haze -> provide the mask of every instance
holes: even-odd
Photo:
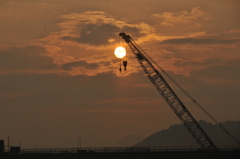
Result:
[[[119,66],[120,60],[115,57],[114,50],[119,44],[119,33],[124,32],[129,35],[165,70],[202,105],[212,115],[219,121],[240,120],[240,100],[239,96],[240,84],[240,0],[234,0],[167,0],[123,0],[119,1],[107,0],[8,0],[0,0],[0,7],[0,135],[0,139],[7,141],[7,137],[10,136],[10,144],[17,146],[21,140],[23,148],[35,148],[72,147],[77,146],[77,138],[81,137],[83,146],[111,146],[110,144],[132,134],[146,137],[171,125],[181,123],[176,116],[147,78],[128,47],[127,49],[128,70],[119,72]],[[169,82],[196,120],[212,121],[194,105]]]

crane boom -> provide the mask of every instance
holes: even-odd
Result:
[[[141,66],[152,83],[165,100],[188,130],[203,150],[217,150],[217,148],[215,145],[201,127],[178,97],[168,84],[161,74],[159,72],[152,64],[149,60],[142,52],[140,48],[129,35],[127,35],[124,33],[120,33],[119,36],[121,36],[129,46],[131,50],[137,59]]]

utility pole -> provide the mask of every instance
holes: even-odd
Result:
[[[79,142],[77,137],[77,150],[79,150]]]
[[[77,139],[77,149],[78,151],[80,147],[81,150],[81,137],[80,135]]]
[[[9,135],[8,137],[8,153],[10,152],[10,148],[9,139]]]
[[[80,150],[81,148],[81,135],[79,138]]]

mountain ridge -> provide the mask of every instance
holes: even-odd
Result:
[[[164,129],[153,134],[147,137],[140,142],[139,142],[134,145],[132,145],[136,147],[145,146],[199,146],[198,144],[188,131],[184,126],[183,124],[173,124],[175,125],[171,125],[168,129]],[[207,134],[216,146],[240,146],[230,138],[218,125],[206,122],[202,120],[198,122],[199,124]],[[240,139],[240,121],[227,121],[220,123],[239,141]]]

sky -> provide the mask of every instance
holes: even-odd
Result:
[[[180,123],[180,121],[149,80],[128,47],[119,37],[120,31],[130,35],[141,48],[153,59],[218,121],[240,121],[240,73],[240,0],[121,0],[30,0],[0,0],[0,128],[0,139],[7,141],[8,135],[10,139],[10,145],[17,146],[21,143],[22,148],[39,148],[72,147],[77,146],[77,139],[81,137],[82,146],[108,146],[127,136],[132,134],[146,137],[163,129],[167,129],[170,125]],[[208,122],[214,122],[195,105],[166,77],[170,85],[189,110],[196,120],[204,120]],[[128,65],[126,71],[119,72],[119,65],[122,61],[114,56],[114,49],[120,45],[126,47]]]

